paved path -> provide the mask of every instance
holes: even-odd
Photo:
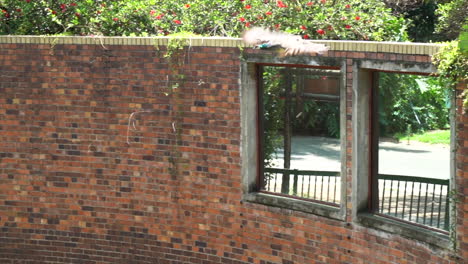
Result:
[[[396,143],[392,142],[381,142],[379,145],[379,174],[386,174],[405,175],[445,179],[449,179],[450,159],[450,150],[448,145],[434,145],[412,142],[408,146],[407,142]],[[340,171],[340,147],[339,140],[335,139],[319,137],[296,136],[292,138],[292,147],[291,168],[297,169],[308,170]],[[274,160],[276,167],[282,167],[283,163],[282,149],[278,149],[277,159]]]

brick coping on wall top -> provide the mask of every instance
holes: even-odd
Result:
[[[172,37],[116,37],[88,36],[84,37],[80,36],[31,36],[5,35],[0,37],[0,44],[49,44],[53,45],[62,44],[113,45],[152,45],[165,46]],[[398,53],[403,54],[426,55],[431,56],[436,53],[443,44],[402,42],[387,42],[365,41],[349,41],[327,40],[315,40],[314,43],[322,43],[329,46],[330,50],[337,51],[379,52],[384,53]],[[216,37],[192,37],[187,39],[189,46],[225,47],[248,47],[238,38]]]

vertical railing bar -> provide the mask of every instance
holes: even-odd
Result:
[[[333,199],[334,203],[337,203],[336,195],[337,193],[336,191],[337,187],[337,181],[339,177],[334,177],[334,192]]]
[[[409,221],[411,221],[411,219],[413,211],[413,204],[414,192],[414,188],[415,182],[412,182],[411,187],[411,191],[410,206],[409,213],[410,211],[409,216]]]
[[[445,204],[446,204],[445,210],[444,225],[444,230],[450,231],[449,230],[450,215],[449,208],[450,206],[449,201],[450,189],[450,185],[448,185],[446,189],[447,189],[446,196],[446,200]]]
[[[271,179],[272,177],[270,172],[268,178],[268,182],[267,186],[264,187],[268,189],[266,190],[270,190],[271,189],[271,185],[273,184],[271,181]],[[264,180],[266,178],[264,175]]]
[[[427,206],[428,190],[428,183],[426,183],[425,197],[424,206],[424,213],[423,224],[426,224],[426,220]]]
[[[302,175],[301,176],[301,180],[302,178],[301,184],[302,182],[301,187],[301,197],[304,197],[304,177],[306,176]]]
[[[330,180],[331,176],[328,176],[328,180],[327,191],[327,197],[326,201],[329,202],[330,202]]]
[[[406,197],[407,185],[408,181],[405,181],[404,187],[403,202],[402,214],[401,215],[402,219],[404,219],[405,213],[406,201]]]
[[[383,182],[382,195],[382,197],[381,195],[382,199],[380,209],[380,213],[383,213],[384,204],[385,196],[385,189],[386,181],[384,178]]]
[[[310,180],[312,176],[310,175],[309,174],[308,181],[308,188],[307,195],[309,199],[310,197]]]
[[[291,181],[294,181],[294,177],[295,176],[291,177],[291,170],[285,170],[285,172],[283,175],[283,179],[281,189],[281,193],[283,193],[289,195],[291,194],[291,188],[293,188],[293,186],[291,186]],[[284,186],[283,182],[287,182],[286,183]]]
[[[277,192],[277,180],[278,182],[277,176],[278,178],[278,173],[273,174],[275,175],[274,178],[274,188],[273,192]]]
[[[416,218],[416,222],[418,222],[419,218],[419,214],[420,204],[421,194],[422,184],[423,183],[419,182],[419,187],[418,200],[417,209]]]
[[[433,191],[432,198],[431,213],[431,217],[429,225],[432,226],[434,214],[434,210],[435,198],[435,194],[436,184],[433,184]]]
[[[294,171],[293,178],[293,195],[296,196],[297,196],[297,192],[298,178],[298,170],[295,169]]]
[[[273,184],[272,179],[273,177],[271,173],[269,173],[268,182],[268,190],[271,190],[272,186],[274,183]]]
[[[440,185],[439,204],[438,202],[439,205],[438,210],[437,228],[440,228],[441,210],[442,206],[442,201],[443,189],[443,185]]]
[[[323,190],[324,176],[321,176],[321,180],[320,193],[320,201],[323,201],[323,197],[322,199],[323,194]]]
[[[390,191],[389,203],[388,210],[388,214],[392,213],[391,212],[392,195],[393,193],[393,180],[389,181],[391,182]]]
[[[264,183],[264,188],[267,188],[265,189],[270,190],[271,174],[268,174],[268,177],[265,177],[266,176],[265,174],[267,173],[264,173],[264,177],[263,176],[264,181],[265,181],[267,182],[266,187]]]
[[[319,176],[318,175],[314,175],[315,180],[314,187],[314,199],[317,199],[316,193],[317,179]]]
[[[397,187],[396,201],[395,204],[395,216],[396,218],[398,214],[399,200],[399,194],[400,182],[402,182],[398,180]]]

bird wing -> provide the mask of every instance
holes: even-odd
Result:
[[[304,40],[298,36],[283,32],[275,32],[261,28],[257,27],[251,29],[244,32],[243,37],[244,42],[250,45],[258,46],[262,45],[263,47],[280,46],[284,48],[286,56],[292,55],[307,54],[322,54],[328,51],[328,47],[322,44],[317,44],[310,41]]]

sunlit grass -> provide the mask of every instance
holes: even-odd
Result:
[[[450,144],[450,130],[436,130],[434,131],[430,131],[420,134],[415,134],[408,137],[409,136],[398,136],[399,141],[415,141],[432,144]]]

